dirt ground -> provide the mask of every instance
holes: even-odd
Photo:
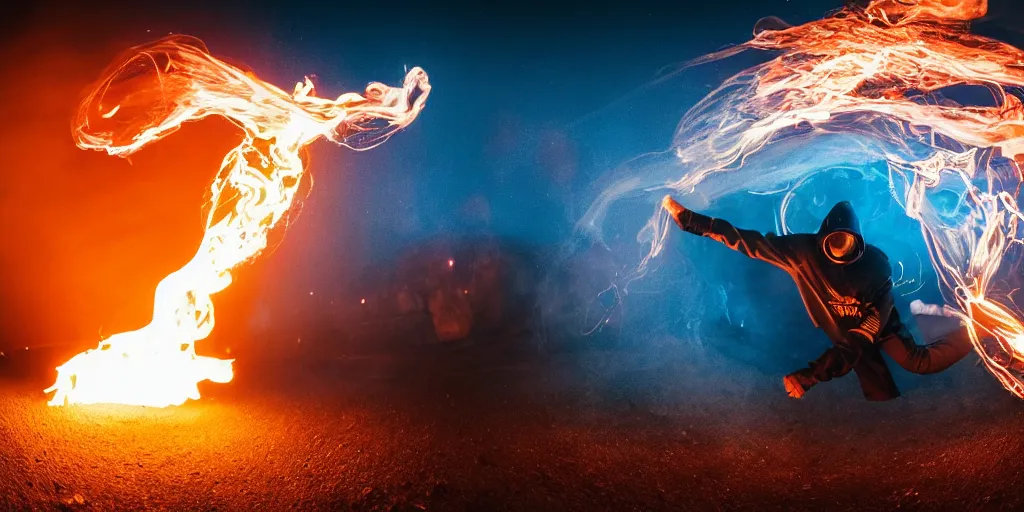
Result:
[[[1008,394],[970,358],[940,377],[901,377],[905,396],[891,403],[865,403],[852,377],[815,388],[803,401],[786,398],[779,377],[723,358],[715,351],[668,339],[637,346],[540,356],[479,345],[450,350],[424,349],[389,355],[238,361],[232,384],[203,386],[204,398],[173,409],[150,409],[103,406],[50,408],[41,390],[50,383],[43,356],[6,356],[0,373],[0,510],[713,510],[1006,510],[1024,508],[1024,403]]]

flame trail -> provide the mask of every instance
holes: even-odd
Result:
[[[334,100],[315,97],[311,80],[298,83],[291,95],[211,56],[201,41],[187,36],[174,36],[133,48],[115,60],[82,103],[72,126],[78,147],[106,151],[109,155],[126,156],[176,131],[184,122],[221,114],[244,130],[244,140],[226,155],[211,189],[212,195],[205,233],[197,253],[185,266],[165,277],[157,286],[152,322],[139,330],[116,334],[102,341],[97,348],[80,353],[59,367],[55,384],[44,392],[55,392],[48,405],[111,403],[164,407],[199,398],[197,383],[206,380],[222,383],[232,380],[232,361],[196,355],[194,343],[207,337],[214,327],[212,295],[231,284],[231,270],[258,255],[266,247],[268,234],[289,210],[304,172],[300,150],[322,136],[355,150],[369,149],[385,141],[391,134],[409,125],[424,107],[430,88],[426,73],[418,67],[407,72],[402,89],[372,82],[363,94],[347,93]]]
[[[697,209],[724,195],[740,191],[785,189],[780,213],[785,231],[786,205],[806,179],[829,168],[863,166],[874,161],[886,161],[891,191],[910,217],[919,221],[944,296],[968,322],[972,342],[990,372],[1013,394],[1024,399],[1024,326],[1021,311],[1013,304],[1014,284],[1022,279],[1019,228],[1023,219],[1017,200],[1024,178],[1024,107],[1018,96],[1024,86],[1024,51],[969,32],[969,21],[987,13],[987,0],[873,0],[864,8],[848,7],[825,19],[790,28],[775,19],[763,19],[750,42],[688,62],[683,68],[729,57],[750,49],[776,51],[777,55],[732,77],[694,106],[681,120],[670,152],[639,158],[628,177],[604,191],[580,222],[579,228],[599,238],[599,227],[610,204],[641,191],[655,203],[666,191],[686,194],[682,201]],[[651,247],[627,281],[642,276],[663,248],[670,220],[659,208],[637,238]],[[943,92],[959,86],[986,88],[994,101],[992,106],[960,105]],[[827,151],[806,151],[811,143],[827,143]],[[942,202],[951,193],[958,199],[952,207]]]

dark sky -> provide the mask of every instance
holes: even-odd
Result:
[[[132,163],[75,149],[68,126],[77,97],[119,51],[173,32],[194,35],[205,41],[213,54],[247,66],[265,80],[285,88],[306,75],[314,75],[322,96],[361,90],[370,80],[398,84],[406,66],[421,66],[429,73],[434,89],[426,110],[410,129],[373,151],[358,154],[322,142],[314,145],[311,172],[317,181],[301,215],[276,253],[237,284],[239,296],[291,296],[300,290],[337,287],[368,262],[383,258],[410,241],[443,233],[463,233],[482,228],[534,244],[554,244],[563,239],[594,190],[588,184],[610,167],[643,152],[665,148],[679,117],[706,89],[737,69],[704,69],[685,80],[679,90],[656,89],[625,96],[658,76],[660,69],[749,38],[757,20],[770,14],[800,24],[841,6],[841,0],[643,1],[621,2],[289,2],[136,2],[63,4],[29,1],[6,13],[3,51],[4,151],[9,157],[0,207],[10,230],[3,244],[3,329],[8,343],[95,336],[96,328],[121,329],[145,322],[155,281],[187,260],[198,242],[198,213],[202,196],[224,151],[233,146],[231,126],[205,121],[142,153]],[[991,15],[978,29],[1001,38],[1022,37],[1011,30],[1020,18],[1016,0],[992,0]]]

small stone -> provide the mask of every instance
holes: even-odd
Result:
[[[64,503],[69,506],[80,506],[85,505],[86,502],[84,497],[81,495],[76,493],[70,498],[64,500]]]

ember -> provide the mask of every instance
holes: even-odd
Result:
[[[232,361],[197,355],[194,343],[207,337],[214,326],[212,295],[231,284],[231,270],[260,254],[267,244],[267,235],[287,214],[305,170],[298,152],[321,136],[357,151],[378,146],[395,132],[409,125],[424,107],[430,88],[426,73],[418,67],[408,71],[401,89],[372,82],[363,94],[347,93],[333,100],[315,97],[313,83],[307,78],[289,94],[211,56],[199,39],[174,36],[134,48],[117,58],[81,104],[73,125],[75,141],[80,148],[102,150],[114,156],[127,156],[177,130],[183,123],[212,115],[223,115],[244,130],[244,140],[226,155],[214,183],[205,234],[193,259],[163,280],[157,287],[152,322],[139,330],[117,334],[102,341],[97,348],[81,353],[59,367],[57,381],[45,392],[54,392],[50,405],[110,403],[164,407],[199,398],[197,383],[206,380],[222,383],[232,380]]]

